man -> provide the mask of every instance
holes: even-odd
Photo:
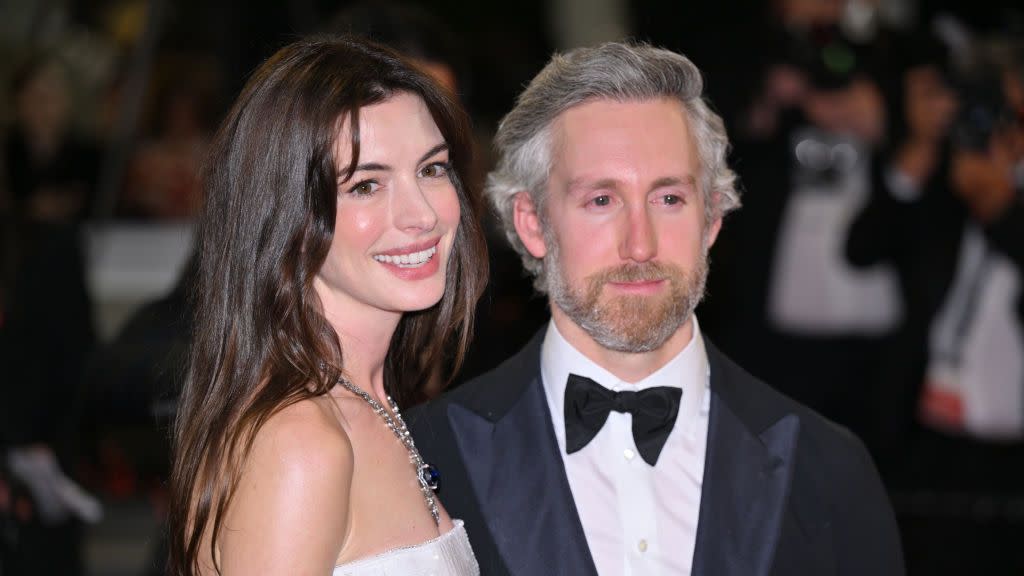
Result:
[[[681,55],[641,45],[608,44],[556,56],[528,87],[497,131],[498,169],[489,177],[488,192],[512,243],[551,302],[552,321],[522,351],[491,372],[410,414],[411,429],[426,459],[442,473],[441,499],[453,517],[463,518],[483,573],[522,576],[547,574],[864,575],[903,574],[902,559],[894,516],[866,451],[855,438],[764,385],[737,367],[702,337],[693,310],[701,298],[707,271],[707,252],[719,232],[723,214],[739,205],[733,175],[724,161],[728,143],[721,120],[701,101],[701,73]]]

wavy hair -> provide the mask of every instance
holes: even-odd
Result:
[[[729,142],[722,119],[711,109],[702,97],[703,81],[699,70],[689,59],[677,53],[643,44],[616,43],[612,42],[555,55],[519,97],[515,106],[502,120],[495,137],[495,147],[499,156],[496,169],[488,175],[485,191],[503,226],[507,239],[521,257],[524,268],[535,276],[534,287],[541,292],[547,291],[542,262],[526,250],[515,229],[512,218],[514,199],[519,192],[527,191],[538,208],[543,208],[552,160],[552,127],[556,118],[568,109],[592,100],[644,101],[662,98],[676,99],[682,104],[690,122],[701,167],[700,187],[704,196],[706,221],[710,222],[739,207],[740,201],[735,185],[735,173],[726,165]]]
[[[205,536],[209,536],[212,565],[220,571],[213,553],[228,507],[256,433],[271,416],[288,405],[329,392],[343,372],[343,345],[325,317],[312,283],[328,254],[335,226],[338,176],[351,177],[359,160],[359,110],[405,92],[423,99],[450,149],[451,175],[462,211],[441,302],[426,310],[404,315],[392,339],[385,368],[385,387],[401,403],[415,396],[433,364],[450,359],[459,366],[468,343],[474,308],[487,277],[486,250],[479,222],[480,200],[465,184],[472,151],[468,118],[448,93],[391,50],[371,42],[353,38],[321,38],[296,42],[278,51],[255,71],[217,132],[203,171],[205,203],[198,227],[199,270],[193,292],[195,319],[189,366],[174,431],[174,458],[171,482],[169,574],[197,575]],[[333,157],[340,126],[347,120],[351,130],[352,158]]]

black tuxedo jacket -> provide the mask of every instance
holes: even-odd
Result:
[[[692,574],[709,576],[808,575],[888,576],[905,573],[895,518],[875,468],[862,444],[854,436],[754,379],[707,342],[712,392],[706,461]],[[541,381],[540,358],[543,330],[521,351],[496,369],[411,412],[406,420],[425,459],[441,472],[440,498],[452,516],[463,519],[484,576],[597,575],[576,509],[558,449]]]

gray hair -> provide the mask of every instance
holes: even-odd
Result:
[[[643,101],[673,97],[681,102],[690,122],[701,166],[700,186],[705,202],[705,221],[709,223],[740,206],[739,194],[735,187],[735,175],[726,162],[729,143],[722,120],[702,98],[703,83],[700,72],[690,60],[677,53],[643,44],[607,43],[595,47],[581,48],[562,54],[556,54],[519,97],[515,106],[500,123],[495,138],[495,147],[499,157],[497,168],[488,175],[485,191],[503,225],[507,239],[522,258],[524,268],[535,276],[535,287],[542,292],[546,291],[543,262],[529,253],[518,236],[513,223],[514,197],[523,190],[529,192],[545,227],[544,203],[548,178],[552,162],[552,126],[555,119],[570,108],[592,100]]]

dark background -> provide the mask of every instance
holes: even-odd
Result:
[[[36,494],[0,462],[0,574],[102,574],[157,573],[167,468],[167,430],[188,338],[187,306],[180,281],[122,305],[117,322],[105,322],[101,298],[85,280],[91,261],[78,236],[88,226],[189,228],[199,183],[189,179],[205,142],[251,71],[279,47],[306,34],[331,31],[351,3],[322,0],[280,2],[107,0],[94,2],[7,0],[0,7],[0,81],[4,81],[0,121],[12,134],[18,126],[14,93],[19,70],[34,58],[57,59],[68,77],[70,131],[81,144],[72,154],[85,199],[72,217],[41,231],[24,222],[10,154],[2,167],[8,174],[0,188],[0,272],[0,451],[28,446],[51,451],[65,473],[105,503],[108,516],[98,525],[41,519]],[[773,332],[766,324],[764,298],[778,217],[785,203],[785,160],[776,149],[745,137],[743,119],[778,51],[777,2],[681,2],[666,0],[621,0],[614,25],[628,36],[685,53],[704,71],[708,99],[725,120],[734,141],[732,157],[746,206],[728,219],[713,250],[708,298],[698,311],[704,333],[756,375],[852,429],[867,443],[888,486],[901,524],[910,574],[1024,574],[1024,491],[1020,439],[997,442],[929,430],[916,419],[924,328],[933,310],[911,315],[899,329],[869,341],[798,341]],[[490,165],[489,137],[524,85],[540,70],[553,50],[572,47],[554,15],[561,4],[531,0],[513,3],[426,1],[408,3],[433,16],[418,32],[439,41],[439,56],[455,71],[459,94],[476,123],[482,176]],[[875,149],[882,166],[898,143],[900,107],[894,80],[911,63],[908,54],[940,14],[953,15],[979,38],[1021,39],[1024,18],[1014,2],[918,2],[912,18],[866,43],[859,64],[885,95],[891,129]],[[524,343],[548,319],[545,308],[491,223],[492,283],[480,306],[478,336],[456,384],[497,364]],[[185,201],[158,209],[144,201],[146,176],[160,159],[172,159]],[[910,307],[924,298],[903,284]],[[936,258],[949,263],[955,258],[955,244]],[[133,566],[110,558],[141,558]],[[41,287],[23,300],[26,285]],[[183,279],[190,267],[179,257]]]

